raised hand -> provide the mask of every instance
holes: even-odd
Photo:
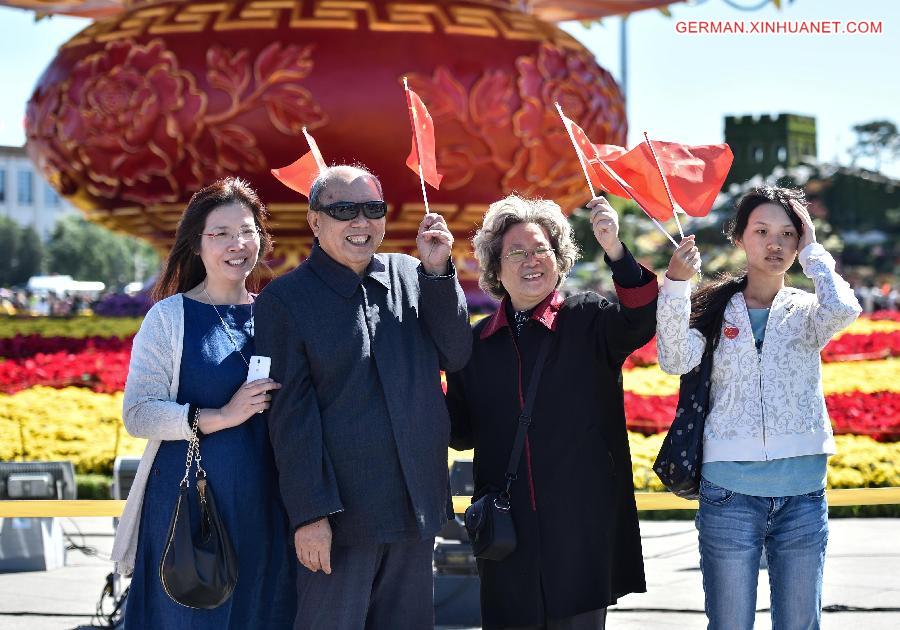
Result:
[[[700,271],[701,263],[701,259],[699,251],[695,244],[695,235],[690,235],[683,238],[673,254],[667,269],[666,275],[669,279],[679,281],[688,280]]]
[[[800,219],[803,226],[803,233],[799,240],[798,251],[802,251],[808,245],[816,241],[815,228],[808,209],[798,202],[794,200],[789,201],[791,208]]]
[[[416,242],[420,260],[426,273],[430,275],[447,275],[449,268],[449,259],[453,244],[453,237],[443,217],[436,213],[430,213],[425,215],[419,227]]]
[[[619,228],[619,218],[617,213],[605,198],[599,197],[588,202],[587,207],[591,210],[590,219],[594,236],[609,258],[614,261],[620,259],[624,254],[624,248],[618,236]]]

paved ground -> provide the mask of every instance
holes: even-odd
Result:
[[[825,573],[823,629],[863,628],[870,630],[894,630],[900,627],[900,526],[900,519],[833,519],[831,523],[831,534]],[[74,543],[97,549],[98,556],[88,556],[79,551],[69,551],[66,566],[53,571],[0,574],[0,630],[67,630],[89,625],[112,565],[101,558],[110,551],[112,540],[111,519],[85,518],[76,520],[64,519],[62,524]],[[611,630],[630,629],[668,629],[689,630],[706,628],[695,531],[690,521],[646,522],[642,524],[649,593],[625,597],[619,606],[611,610],[608,626]],[[768,585],[764,568],[760,575],[758,610],[768,608]],[[770,628],[767,611],[757,614],[757,629]]]

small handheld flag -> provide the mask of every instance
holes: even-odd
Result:
[[[270,170],[272,175],[286,186],[308,198],[312,184],[326,165],[315,141],[304,126],[303,133],[308,143],[310,150],[294,162],[287,166]]]
[[[433,121],[426,107],[417,94],[408,88],[407,80],[404,76],[403,82],[409,110],[412,132],[411,150],[405,164],[412,170],[419,175],[421,184],[426,213],[430,212],[428,207],[427,194],[425,187],[425,181],[434,188],[439,189],[443,176],[437,170],[435,152],[436,148]]]

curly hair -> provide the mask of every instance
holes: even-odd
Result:
[[[482,224],[472,239],[475,256],[480,266],[479,286],[486,292],[500,300],[508,294],[500,280],[501,254],[503,237],[510,227],[517,224],[537,224],[547,231],[551,245],[554,251],[559,272],[558,286],[563,282],[580,255],[577,245],[573,239],[572,228],[558,204],[550,200],[524,198],[516,195],[511,195],[491,204],[486,213]]]

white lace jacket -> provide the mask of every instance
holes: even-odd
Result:
[[[746,304],[742,293],[737,293],[726,306],[721,339],[714,353],[710,410],[705,424],[703,461],[762,461],[796,456],[836,452],[833,433],[826,409],[822,385],[820,351],[837,332],[851,324],[862,310],[850,286],[834,271],[835,261],[819,243],[812,243],[800,252],[799,259],[805,274],[814,281],[815,294],[787,287],[779,291],[771,306],[761,355],[757,354]],[[661,368],[671,374],[684,374],[699,364],[705,347],[705,339],[699,331],[689,327],[690,303],[690,283],[666,279],[660,292],[657,315],[657,348]]]

